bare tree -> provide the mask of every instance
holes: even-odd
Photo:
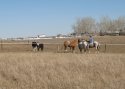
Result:
[[[116,31],[117,29],[117,31],[121,29],[124,29],[125,27],[125,17],[120,17],[122,16],[118,17],[118,19],[113,19],[115,20],[108,18],[110,17],[102,17],[99,24],[99,27],[101,31]]]
[[[125,17],[120,16],[120,17],[117,18],[119,19],[114,20],[115,31],[116,29],[117,31],[120,30],[124,30],[125,26]]]
[[[98,26],[100,30],[100,31],[105,32],[110,30],[112,22],[110,18],[106,16],[104,17],[102,17],[98,25]]]
[[[79,34],[82,33],[87,33],[100,32],[105,33],[109,31],[110,33],[114,33],[116,31],[120,31],[125,29],[125,17],[123,17],[121,16],[115,19],[112,19],[107,16],[105,16],[101,18],[99,22],[96,22],[95,19],[94,19],[91,17],[86,17],[77,19],[76,23],[73,25],[73,28],[74,32]]]
[[[95,19],[94,19],[91,17],[84,17],[86,18],[77,19],[77,21],[73,26],[74,33],[75,32],[79,34],[80,33],[86,33],[86,32],[90,33],[95,31],[96,24]]]

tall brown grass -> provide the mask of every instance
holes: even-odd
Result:
[[[96,54],[82,54],[62,53],[50,53],[46,52],[40,53],[26,52],[22,53],[9,52],[5,53],[0,53],[0,89],[125,89],[125,55],[123,54],[106,54],[102,53]]]

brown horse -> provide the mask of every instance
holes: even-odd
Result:
[[[68,46],[72,52],[74,52],[76,45],[77,47],[78,41],[79,40],[76,39],[72,40],[64,41],[64,49],[66,53]]]

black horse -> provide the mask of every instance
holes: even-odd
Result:
[[[44,48],[44,44],[42,43],[39,44],[38,42],[32,42],[32,45],[33,51],[39,51],[41,49],[42,52]]]

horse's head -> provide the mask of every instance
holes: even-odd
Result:
[[[80,37],[78,40],[78,43],[82,42],[81,41]]]
[[[37,43],[36,42],[32,42],[32,45],[36,45]]]

